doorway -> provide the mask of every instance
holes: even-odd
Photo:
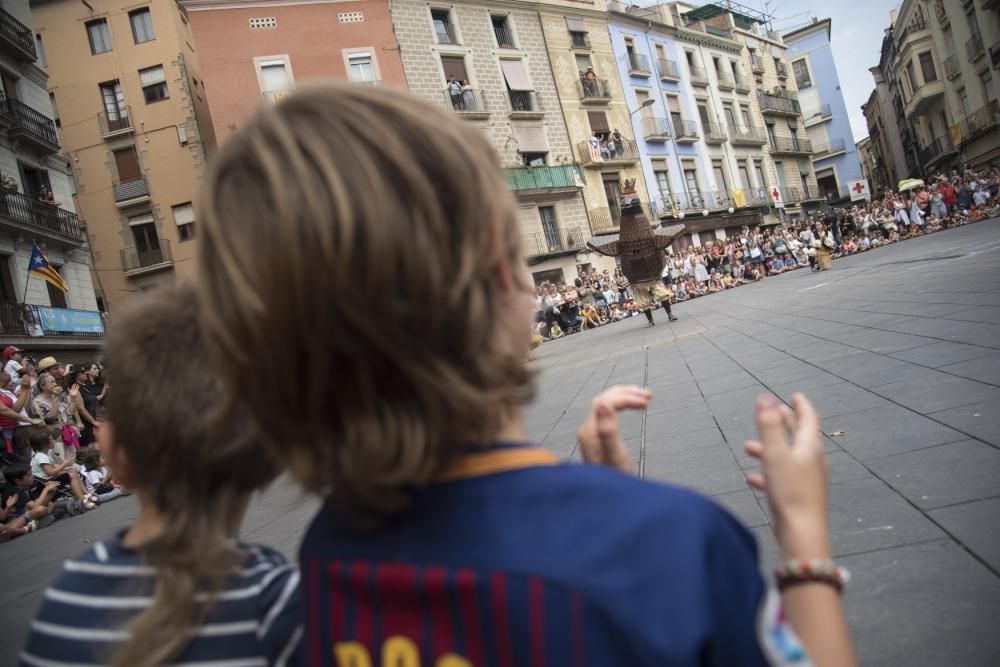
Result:
[[[615,227],[620,225],[621,211],[621,195],[620,180],[618,174],[603,174],[602,178],[606,197],[611,217]]]

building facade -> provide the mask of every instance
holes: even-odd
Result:
[[[102,304],[112,312],[131,295],[192,269],[197,236],[192,201],[214,141],[204,87],[188,22],[173,0],[151,0],[145,3],[123,2],[81,3],[68,0],[32,0],[32,8],[38,40],[45,52],[49,91],[60,113],[62,145],[76,178],[78,207],[86,222]]]
[[[869,185],[869,191],[873,193],[879,193],[883,189],[877,184],[875,175],[876,171],[876,161],[872,141],[868,136],[855,143],[855,147],[861,167],[861,174],[862,178],[866,179]]]
[[[81,359],[94,353],[101,341],[103,325],[91,277],[86,225],[75,212],[75,187],[69,165],[59,153],[61,140],[51,99],[46,87],[46,55],[43,44],[36,39],[28,0],[5,0],[0,11],[0,77],[3,89],[0,93],[0,346],[17,345],[40,355],[57,354],[65,359]],[[28,273],[33,245],[37,245],[70,287],[67,293]]]
[[[405,86],[405,78],[388,6],[384,0],[309,2],[231,2],[227,0],[179,0],[189,19],[210,104],[214,135],[221,144],[263,104],[278,102],[298,85],[310,80],[350,80],[367,85]]]
[[[525,252],[536,282],[574,280],[579,266],[597,265],[599,255],[588,251],[585,244],[592,235],[582,192],[585,182],[600,182],[584,171],[575,155],[560,109],[560,102],[536,5],[528,3],[453,2],[439,5],[418,0],[393,0],[390,9],[409,90],[452,111],[458,120],[472,124],[494,145],[506,170],[508,184],[517,199]]]
[[[849,199],[848,183],[862,177],[862,171],[831,45],[831,19],[815,20],[806,26],[784,34],[782,39],[788,47],[787,52],[796,86],[806,132],[812,147],[812,158],[820,193],[831,203]]]

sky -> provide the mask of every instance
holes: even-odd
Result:
[[[890,20],[889,11],[902,3],[898,0],[769,0],[770,12],[775,18],[774,28],[783,33],[811,21],[811,16],[832,19],[831,45],[855,141],[868,136],[866,123],[860,108],[867,100],[874,87],[874,81],[868,68],[878,64],[883,33]],[[761,8],[761,0],[737,0],[746,6]]]

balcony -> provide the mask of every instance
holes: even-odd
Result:
[[[724,129],[719,124],[710,123],[703,127],[704,133],[704,139],[707,144],[716,144],[716,145],[724,143],[728,138]]]
[[[788,75],[787,66],[783,62],[779,61],[775,61],[776,74],[779,79],[783,80],[787,79]]]
[[[765,70],[764,62],[762,57],[754,55],[751,55],[750,58],[752,70],[754,74],[764,74]]]
[[[690,81],[693,85],[704,86],[708,87],[709,83],[706,70],[702,67],[693,65],[689,65],[690,77]]]
[[[11,139],[32,147],[42,153],[51,154],[58,152],[59,148],[59,141],[55,126],[54,121],[16,99],[6,99],[1,103],[9,117],[10,123],[8,134]]]
[[[803,109],[802,114],[806,127],[817,125],[832,119],[832,110],[829,104],[822,104],[818,107],[810,109]]]
[[[0,10],[0,47],[22,62],[30,62],[36,60],[37,56],[35,48],[34,37],[30,28],[21,23],[6,11]]]
[[[818,184],[814,181],[810,181],[803,184],[803,197],[802,201],[822,201],[824,197],[819,190]]]
[[[664,118],[648,117],[642,117],[641,122],[643,130],[643,136],[647,142],[663,143],[669,140],[671,136],[670,126],[668,121]]]
[[[120,252],[123,270],[127,278],[173,268],[173,260],[169,240],[158,239],[159,247],[139,251],[135,246],[123,248]]]
[[[846,141],[842,138],[834,139],[827,143],[817,144],[813,147],[813,160],[820,160],[846,151]]]
[[[812,153],[812,147],[811,142],[807,139],[801,139],[797,137],[792,137],[774,136],[769,142],[769,146],[771,154],[808,155]]]
[[[697,125],[694,121],[682,120],[673,122],[674,137],[677,143],[692,143],[698,140],[698,134]]]
[[[800,105],[796,98],[790,94],[777,94],[761,92],[758,97],[759,102],[762,113],[774,115],[789,116],[799,116],[801,113]]]
[[[549,233],[543,232],[536,232],[523,234],[522,239],[524,255],[530,259],[575,252],[584,249],[590,233],[582,227],[576,226],[563,230],[553,230]]]
[[[1000,113],[1000,102],[993,100],[983,107],[961,120],[959,124],[961,137],[963,143],[967,143],[979,137],[997,129],[997,114]]]
[[[619,205],[608,208],[589,209],[589,214],[591,227],[595,233],[603,233],[612,231],[620,227],[621,213]],[[656,223],[660,212],[657,206],[648,202],[641,202],[643,212],[649,221],[651,226]]]
[[[916,88],[913,94],[904,106],[904,112],[909,119],[914,114],[920,114],[928,110],[934,102],[943,97],[944,93],[944,82],[939,79],[934,81],[925,83]]]
[[[745,75],[741,67],[740,70],[735,73],[735,92],[747,94],[751,91],[751,86],[749,80]]]
[[[113,193],[116,205],[120,208],[125,208],[137,205],[148,203],[150,200],[148,185],[144,177],[141,176],[112,184]]]
[[[803,201],[803,191],[798,187],[779,187],[782,197],[782,199],[785,204],[795,204]]]
[[[955,149],[949,136],[943,136],[937,138],[928,145],[920,150],[919,158],[921,163],[925,169],[930,169],[941,159],[950,154],[954,153]]]
[[[18,192],[0,190],[0,225],[22,233],[43,235],[53,240],[78,244],[84,242],[85,235],[81,221],[77,215],[69,211],[44,203]]]
[[[513,35],[510,29],[505,26],[494,25],[494,32],[497,43],[500,48],[514,49],[515,45]]]
[[[747,200],[748,204],[757,206],[762,205],[769,206],[772,202],[772,200],[769,187],[760,187],[758,188],[752,188],[747,191]]]
[[[523,167],[507,168],[505,172],[508,188],[518,194],[530,194],[544,192],[551,192],[576,190],[583,186],[579,175],[578,166],[560,165],[558,166]]]
[[[131,120],[131,108],[126,106],[116,112],[114,118],[109,117],[108,112],[100,112],[98,116],[102,137],[108,139],[133,133],[134,131]]]
[[[269,106],[274,106],[284,101],[292,94],[293,90],[277,90],[275,91],[264,91],[262,94],[265,101]]]
[[[598,147],[594,147],[588,142],[579,142],[578,147],[581,158],[581,163],[584,167],[597,168],[608,166],[623,166],[636,163],[639,159],[639,154],[635,142],[629,139],[623,139],[620,145],[611,140],[601,143]]]
[[[582,78],[577,81],[577,88],[582,104],[608,104],[612,97],[611,88],[607,80],[594,78],[592,79]]]
[[[104,322],[99,312],[8,302],[0,302],[0,336],[32,336],[36,343],[39,343],[38,337],[101,338],[104,334]]]
[[[945,76],[948,80],[952,80],[961,74],[960,66],[959,64],[957,54],[952,53],[943,60],[943,68]]]
[[[508,90],[507,93],[509,108],[509,116],[512,118],[540,118],[544,116],[544,112],[538,94],[534,91],[520,91]]]
[[[717,71],[718,85],[718,90],[731,91],[735,89],[736,83],[734,79],[731,75]]]
[[[662,58],[657,58],[657,67],[659,76],[661,80],[675,81],[679,81],[681,78],[677,62]]]
[[[579,50],[591,50],[592,46],[587,33],[571,31],[570,34],[572,48]]]
[[[641,77],[649,77],[652,73],[649,63],[649,59],[645,55],[632,52],[626,54],[626,61],[629,68],[629,75]]]
[[[732,145],[755,146],[763,145],[767,143],[767,139],[764,128],[760,127],[729,126],[729,140]]]
[[[973,35],[970,39],[966,41],[965,46],[969,63],[974,63],[985,54],[984,46],[980,35]]]
[[[489,118],[489,112],[483,92],[475,89],[467,89],[459,91],[452,91],[445,89],[444,96],[446,101],[454,112],[466,117],[475,118]]]

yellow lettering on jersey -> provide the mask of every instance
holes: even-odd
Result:
[[[420,667],[420,659],[419,650],[416,644],[412,640],[407,637],[401,636],[394,636],[389,638],[384,642],[382,652],[382,667]]]
[[[401,636],[394,636],[387,639],[382,646],[382,667],[421,667],[420,653],[418,647],[414,641],[407,637]],[[336,643],[333,648],[336,664],[340,667],[372,667],[371,657],[367,648],[358,642],[354,641]],[[433,667],[473,667],[472,663],[465,658],[449,652],[437,658]]]
[[[370,655],[366,647],[358,642],[352,641],[340,642],[334,645],[334,654],[338,667],[372,667]]]
[[[435,664],[435,667],[473,667],[471,662],[464,658],[454,654],[449,653],[438,658]]]

